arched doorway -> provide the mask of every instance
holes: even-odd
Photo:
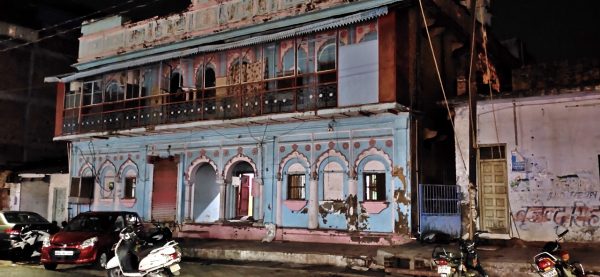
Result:
[[[226,201],[227,205],[227,210],[226,215],[228,219],[238,219],[253,216],[254,212],[254,203],[252,195],[251,195],[254,177],[256,176],[252,165],[245,161],[240,161],[233,166],[227,177],[227,183],[229,184],[227,188],[227,197]]]
[[[217,221],[219,219],[220,199],[220,187],[216,181],[216,173],[214,169],[210,164],[207,163],[200,166],[196,172],[194,178],[194,189],[192,217],[194,222],[199,223],[209,223]]]

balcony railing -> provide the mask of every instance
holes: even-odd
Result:
[[[139,127],[145,127],[168,124],[208,120],[223,120],[257,116],[280,113],[303,112],[328,108],[337,107],[337,80],[335,70],[329,72],[265,81],[199,90],[181,91],[177,93],[168,93],[152,96],[101,104],[84,106],[80,108],[66,109],[63,114],[62,135],[69,135],[96,132],[123,130]],[[304,80],[317,80],[305,85],[300,85]],[[206,95],[217,95],[213,97],[206,97]],[[268,87],[279,87],[272,90]]]

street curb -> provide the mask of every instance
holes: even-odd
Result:
[[[313,265],[324,265],[340,267],[359,267],[368,268],[371,263],[371,258],[366,256],[362,257],[345,257],[341,255],[308,253],[293,253],[249,250],[227,249],[213,249],[191,248],[184,248],[182,251],[184,257],[191,258],[196,258],[210,260],[226,260],[245,261],[268,262],[274,262]]]

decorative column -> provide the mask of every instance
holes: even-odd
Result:
[[[282,197],[281,193],[282,187],[282,183],[281,178],[278,178],[277,181],[277,188],[276,186],[277,191],[276,195],[276,199],[275,203],[273,203],[276,207],[276,225],[278,226],[282,226]]]
[[[310,187],[309,189],[310,193],[310,197],[308,202],[309,212],[309,216],[308,229],[317,229],[319,224],[318,223],[319,200],[318,193],[318,174],[315,172],[313,172],[310,182]]]
[[[225,181],[222,176],[218,175],[216,180],[216,184],[219,185],[220,189],[220,201],[219,218],[219,222],[223,222],[225,221],[226,201],[226,185]]]
[[[185,197],[185,202],[184,221],[187,223],[193,222],[192,216],[193,190],[193,184],[192,182],[188,180],[185,185],[185,192],[186,192],[183,197]]]

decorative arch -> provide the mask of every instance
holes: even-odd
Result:
[[[256,173],[256,177],[254,178],[260,179],[260,172],[258,171],[256,166],[253,160],[247,156],[243,154],[238,154],[230,159],[225,165],[222,173],[222,177],[225,179],[227,178],[228,174],[233,166],[240,162],[247,162],[252,167],[254,172]]]
[[[326,200],[343,200],[348,194],[349,189],[348,184],[348,178],[349,166],[350,164],[345,156],[340,152],[336,150],[330,149],[322,154],[318,157],[316,165],[318,170],[313,171],[313,175],[318,181],[318,194],[317,198],[319,201]],[[341,199],[333,198],[330,199],[326,197],[325,187],[327,187],[327,179],[325,173],[327,167],[337,167],[341,169],[342,179],[341,196],[340,194]],[[330,171],[328,174],[332,174]]]
[[[283,175],[284,168],[287,166],[290,161],[297,161],[304,165],[304,167],[308,170],[310,174],[310,163],[307,157],[303,154],[295,150],[287,155],[280,161],[278,173],[278,180],[282,180],[281,179]]]
[[[214,170],[216,174],[218,171],[218,169],[216,164],[213,160],[203,155],[191,162],[190,166],[186,169],[184,181],[187,183],[185,184],[192,185],[191,176],[194,176],[196,172],[201,166],[205,164],[209,164]]]
[[[117,176],[119,179],[130,170],[133,169],[136,173],[137,176],[139,176],[139,172],[137,164],[130,159],[128,159],[120,166],[118,172],[117,171]]]
[[[106,160],[101,164],[100,169],[99,171],[98,169],[98,173],[101,177],[102,176],[104,175],[106,170],[111,169],[117,174],[116,166],[111,161],[107,160]]]
[[[354,163],[353,172],[353,176],[357,176],[357,171],[359,167],[360,169],[359,165],[364,161],[368,161],[365,159],[370,156],[374,156],[379,157],[386,167],[387,170],[391,170],[392,166],[393,168],[393,163],[391,157],[385,152],[377,148],[373,147],[370,148],[365,150],[360,153],[357,157]]]
[[[333,149],[329,149],[328,151],[322,153],[317,159],[315,163],[316,168],[313,168],[313,175],[315,171],[316,172],[319,172],[315,169],[319,169],[323,166],[323,162],[327,160],[328,159],[337,158],[342,162],[342,166],[345,166],[345,170],[349,170],[350,164],[347,158],[342,153],[338,151]]]
[[[85,162],[85,164],[81,166],[79,172],[78,171],[78,176],[83,177],[84,174],[88,169],[91,173],[91,175],[94,175],[94,172],[92,164],[89,162]]]

